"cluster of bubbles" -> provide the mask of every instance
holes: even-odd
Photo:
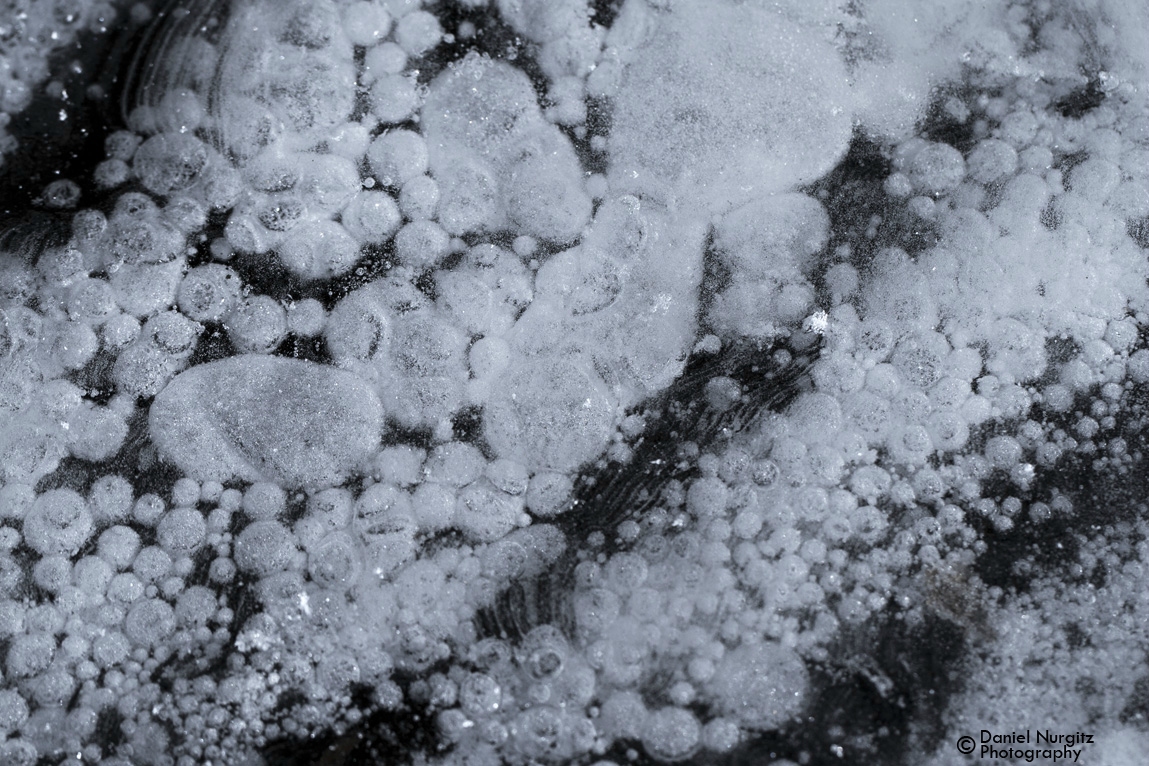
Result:
[[[966,89],[939,105],[953,138],[867,123],[888,154],[880,209],[922,238],[880,243],[884,219],[845,220],[828,193],[791,191],[831,170],[886,89],[866,79],[878,54],[826,30],[858,31],[855,10],[804,11],[719,2],[714,9],[627,0],[608,30],[579,0],[504,2],[484,11],[529,41],[541,86],[511,62],[471,52],[446,68],[434,63],[437,47],[474,40],[478,28],[408,1],[250,2],[180,9],[170,23],[213,33],[180,38],[92,174],[108,204],[71,212],[70,236],[30,258],[4,255],[0,275],[0,762],[31,765],[44,756],[116,764],[235,764],[274,741],[347,733],[376,711],[425,713],[438,739],[425,757],[444,766],[598,760],[620,746],[665,763],[732,751],[757,734],[797,725],[811,697],[811,668],[829,660],[842,631],[895,609],[909,624],[939,613],[991,647],[972,665],[970,690],[946,713],[949,727],[1024,728],[1011,717],[1027,709],[1035,727],[1106,723],[1103,757],[1115,766],[1146,737],[1128,725],[1144,678],[1145,522],[1113,522],[1079,545],[1073,578],[1037,577],[1023,597],[984,584],[973,571],[996,537],[1073,520],[1074,500],[1038,479],[1071,459],[1121,476],[1144,457],[1126,437],[1145,422],[1139,391],[1149,379],[1141,327],[1149,322],[1149,153],[1135,129],[1145,103],[1137,88],[1107,72],[1092,109],[1061,107],[1080,83],[1072,65],[1041,81],[1001,64],[1022,49],[1036,67],[1081,19],[1041,4],[1012,6],[992,37],[974,14],[960,17],[988,39],[967,62]],[[675,380],[689,354],[782,338],[806,347],[823,336],[806,392],[711,444],[679,444],[684,477],[660,485],[651,510],[576,542],[565,535],[579,468],[605,457],[623,464],[645,429],[635,408]],[[568,622],[531,626],[522,637],[480,635],[480,615],[510,582],[536,579],[560,559],[573,561]],[[712,378],[701,405],[721,413],[746,397],[738,379]],[[745,66],[722,32],[778,39],[767,59]],[[57,180],[41,198],[69,211],[88,190]],[[610,136],[591,130],[592,110],[616,104]],[[706,247],[724,278],[700,298]],[[261,290],[261,269],[293,287],[288,299]],[[1120,38],[1097,42],[1128,79]],[[877,32],[901,29],[876,2],[870,18]],[[3,110],[28,100],[3,79]],[[945,748],[918,753],[921,763],[949,763]],[[467,0],[454,10],[465,20],[487,3]],[[1025,576],[1041,569],[1032,556],[1012,563]],[[586,155],[606,164],[602,174],[583,170]],[[153,488],[148,471],[179,477]]]

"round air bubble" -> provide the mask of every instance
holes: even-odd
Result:
[[[359,545],[347,532],[335,532],[322,539],[313,547],[308,556],[308,573],[314,583],[321,587],[331,589],[346,589],[356,581],[362,569],[362,553]]]
[[[918,424],[909,424],[896,429],[885,442],[891,458],[896,462],[908,465],[923,465],[933,452],[933,444],[930,436],[926,428]]]
[[[419,102],[417,83],[414,77],[396,74],[382,76],[371,86],[370,93],[371,113],[382,122],[391,124],[403,122],[410,118],[418,106]]]
[[[1002,435],[992,437],[987,441],[984,451],[986,457],[994,467],[1007,470],[1021,461],[1022,453],[1022,448],[1019,442],[1013,437]]]
[[[65,370],[74,371],[84,367],[95,355],[99,348],[99,340],[94,330],[86,324],[74,321],[68,321],[57,327],[52,340],[51,350],[54,358]]]
[[[177,624],[184,627],[196,627],[205,625],[214,618],[219,609],[219,605],[216,594],[208,588],[201,586],[192,586],[183,591],[179,596],[174,611]]]
[[[386,132],[377,137],[367,152],[367,160],[377,180],[383,185],[398,188],[410,180],[426,173],[428,166],[428,147],[422,136],[412,131],[400,129]]]
[[[165,196],[190,188],[199,178],[209,163],[208,149],[204,143],[189,133],[171,132],[154,136],[143,143],[136,151],[133,158],[133,170],[147,190],[159,196]]]
[[[145,582],[155,582],[167,575],[172,566],[172,558],[167,552],[157,546],[149,546],[142,549],[135,558],[132,564],[132,571]]]
[[[993,138],[980,141],[970,153],[966,161],[967,169],[970,177],[975,181],[982,184],[989,184],[1012,174],[1016,171],[1018,163],[1018,155],[1016,150],[1006,142]]]
[[[356,527],[359,532],[365,535],[379,535],[402,531],[413,531],[414,523],[411,517],[411,501],[409,493],[395,485],[381,483],[370,486],[360,495],[355,505]]]
[[[963,180],[966,172],[965,161],[960,152],[952,146],[942,143],[930,143],[915,154],[910,163],[909,176],[916,189],[923,193],[931,195],[940,195],[955,189]]]
[[[520,495],[527,491],[530,477],[525,467],[516,462],[503,459],[497,459],[487,464],[485,473],[488,479],[501,491],[514,495]]]
[[[674,762],[683,760],[691,756],[698,748],[701,740],[702,728],[694,714],[684,708],[666,707],[652,712],[647,716],[641,737],[644,748],[649,756],[658,762]]]
[[[559,157],[537,157],[517,164],[510,177],[507,198],[508,211],[511,221],[527,233],[538,238],[563,243],[571,242],[579,235],[590,220],[593,204],[582,183],[581,177],[566,172],[565,158]]]
[[[279,485],[267,482],[255,482],[244,492],[242,508],[248,517],[254,519],[273,519],[282,515],[286,505],[286,493]]]
[[[153,493],[146,493],[138,498],[133,507],[132,517],[135,522],[146,527],[154,527],[162,517],[166,508],[164,501],[158,496]]]
[[[110,563],[103,558],[95,556],[85,556],[78,561],[70,572],[73,584],[85,594],[91,597],[103,597],[114,575],[114,571]]]
[[[802,708],[809,685],[808,675],[802,660],[793,651],[773,642],[767,642],[757,645],[744,645],[727,652],[719,663],[709,686],[715,708],[747,729],[765,731],[779,728],[798,714]]]
[[[193,352],[202,327],[177,311],[165,311],[148,318],[142,330],[142,337],[165,353],[177,358],[185,358]]]
[[[436,177],[439,183],[440,195],[438,210],[438,221],[449,234],[456,236],[498,226],[501,219],[501,201],[498,182],[491,167],[478,159],[467,155],[436,169]]]
[[[68,489],[53,489],[39,496],[25,518],[23,525],[23,536],[27,545],[42,555],[74,555],[92,534],[94,527],[92,514],[86,501],[77,493]]]
[[[385,42],[367,51],[364,63],[364,83],[369,82],[382,74],[399,74],[407,67],[407,53],[394,42]]]
[[[471,673],[463,681],[459,690],[459,700],[462,710],[469,716],[473,718],[485,717],[494,713],[499,709],[502,699],[502,690],[497,681],[490,676],[482,673]]]
[[[440,197],[438,185],[435,180],[428,176],[422,175],[411,179],[404,184],[400,192],[399,201],[399,206],[404,216],[411,220],[429,219],[434,217]]]
[[[243,529],[235,540],[234,555],[236,564],[241,570],[263,577],[287,568],[296,552],[293,538],[289,530],[278,522],[270,520],[261,520],[254,522]]]
[[[202,229],[206,223],[207,217],[207,211],[201,202],[189,197],[179,197],[169,201],[163,210],[164,220],[181,233],[187,235]]]
[[[420,532],[437,532],[450,526],[454,519],[457,496],[455,489],[448,485],[433,483],[424,483],[417,487],[412,496],[411,512]]]
[[[359,258],[359,244],[341,224],[328,220],[322,220],[302,224],[293,229],[278,251],[280,262],[294,274],[308,280],[327,279],[347,273]]]
[[[189,554],[195,551],[204,541],[206,534],[206,523],[202,514],[194,508],[184,507],[171,510],[160,520],[156,530],[158,541],[161,547],[174,555]]]
[[[1069,174],[1067,186],[1075,194],[1089,200],[1105,201],[1121,182],[1121,169],[1113,163],[1103,159],[1092,157],[1073,167]]]
[[[117,525],[107,529],[100,535],[97,548],[99,556],[117,570],[126,569],[134,560],[140,548],[140,539],[138,533],[129,527],[121,525]]]
[[[395,29],[395,41],[405,52],[412,56],[421,56],[437,45],[442,37],[442,29],[436,16],[429,12],[420,10],[409,13],[400,18]]]
[[[132,343],[138,338],[141,327],[139,321],[133,316],[126,314],[119,314],[109,319],[104,325],[101,333],[105,347],[109,350],[115,350],[120,349]]]
[[[422,468],[427,455],[424,450],[407,445],[396,445],[382,450],[375,462],[377,478],[381,481],[389,482],[400,486],[408,487],[419,483],[423,478]]]
[[[366,244],[382,244],[390,240],[402,223],[402,216],[398,206],[390,195],[381,191],[360,191],[343,212],[341,218],[343,225],[349,234],[360,242]]]
[[[235,348],[243,353],[267,353],[275,349],[286,335],[286,311],[279,302],[266,295],[253,295],[243,300],[227,315],[225,323],[229,339]]]
[[[115,293],[117,302],[125,313],[138,317],[143,317],[167,308],[175,301],[185,265],[182,257],[163,263],[152,263],[122,266],[110,274],[110,282]]]
[[[906,381],[913,385],[925,388],[931,386],[939,380],[943,372],[943,363],[950,351],[948,344],[944,337],[938,333],[924,332],[907,338],[898,343],[891,358],[891,363]]]
[[[135,573],[119,573],[112,578],[107,589],[107,596],[109,600],[121,604],[132,603],[144,596],[145,586],[142,580]]]
[[[402,227],[395,236],[395,252],[403,264],[420,271],[433,267],[441,261],[450,252],[450,238],[445,230],[437,223],[425,220],[410,222]]]
[[[287,329],[289,333],[306,338],[315,337],[322,333],[327,317],[324,307],[318,300],[311,298],[306,298],[290,304],[286,307]]]
[[[29,713],[28,704],[16,689],[2,689],[0,693],[0,735],[6,736],[17,729],[28,719]]]
[[[131,642],[139,645],[151,647],[164,641],[174,632],[176,624],[173,608],[167,603],[159,599],[149,598],[138,602],[129,611],[124,624],[124,633]]]
[[[117,307],[113,290],[106,280],[85,277],[77,281],[70,290],[67,308],[69,314],[73,319],[97,326],[116,315]]]
[[[361,182],[356,163],[346,157],[335,154],[318,154],[306,153],[301,156],[302,177],[295,191],[301,195],[306,208],[330,215],[337,213],[345,207],[361,187]]]
[[[120,450],[128,434],[128,426],[123,417],[106,407],[95,406],[82,409],[71,421],[69,432],[69,448],[72,455],[81,459],[97,462],[111,458]]]
[[[955,451],[964,447],[969,437],[969,425],[965,417],[956,411],[948,409],[943,409],[931,414],[926,424],[927,430],[934,445],[939,450],[945,452]]]
[[[473,482],[482,475],[487,463],[480,450],[472,444],[454,441],[437,446],[428,457],[423,467],[425,480],[444,483],[457,487],[461,487]]]
[[[352,3],[343,10],[343,28],[349,40],[355,45],[367,47],[375,45],[385,39],[390,31],[392,22],[391,17],[386,8],[379,4],[360,0]]]
[[[481,480],[467,486],[460,491],[456,504],[455,523],[468,539],[478,542],[492,542],[502,538],[516,527],[523,512],[523,499],[502,492],[485,480]]]
[[[55,654],[56,642],[53,636],[42,633],[34,633],[15,636],[8,647],[5,666],[8,677],[18,679],[36,676],[48,669]]]
[[[471,347],[468,353],[469,366],[473,375],[476,379],[487,379],[498,375],[508,366],[512,353],[509,345],[505,339],[496,337],[486,336],[476,341]]]
[[[33,568],[33,582],[42,589],[50,593],[56,594],[66,585],[70,583],[72,566],[70,560],[62,556],[55,555],[41,558]]]
[[[390,347],[392,332],[392,317],[382,295],[376,290],[369,286],[355,291],[343,298],[335,307],[328,318],[324,333],[327,349],[336,362],[354,359],[384,359]]]
[[[186,477],[177,480],[173,486],[171,494],[172,505],[178,507],[194,507],[200,500],[200,484],[194,480]]]
[[[573,489],[573,483],[570,477],[564,473],[542,471],[535,474],[531,477],[526,497],[526,504],[531,513],[541,518],[550,518],[566,510],[569,506]]]

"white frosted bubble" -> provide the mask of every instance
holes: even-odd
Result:
[[[971,178],[979,183],[986,184],[992,183],[1012,174],[1016,171],[1018,163],[1018,156],[1016,150],[1004,141],[990,138],[980,141],[970,153],[966,161],[968,171]]]
[[[427,220],[417,220],[404,225],[395,236],[395,253],[403,264],[420,271],[433,267],[443,260],[450,251],[450,236],[438,223]]]
[[[419,10],[405,15],[397,22],[395,30],[395,39],[399,46],[411,56],[418,56],[422,55],[438,44],[442,36],[442,29],[436,16],[426,11]]]
[[[918,151],[910,162],[909,175],[916,188],[925,194],[934,195],[944,194],[956,188],[964,178],[966,170],[965,161],[960,152],[952,146],[942,143],[931,143]]]
[[[779,728],[799,713],[804,703],[809,684],[808,674],[802,661],[793,651],[771,641],[756,646],[746,645],[727,652],[719,664],[709,687],[718,710],[747,728],[755,730],[769,730]]]
[[[642,742],[647,754],[657,761],[664,762],[674,762],[686,759],[693,754],[700,744],[702,728],[694,714],[687,709],[675,707],[666,707],[652,712],[648,715],[642,730]]]
[[[56,594],[70,581],[72,568],[70,560],[62,556],[56,555],[42,557],[33,568],[33,580],[37,586],[50,593]]]
[[[573,489],[573,483],[570,477],[564,473],[542,471],[535,474],[531,477],[527,492],[526,499],[527,506],[532,514],[541,518],[550,518],[564,511],[569,507],[569,503]]]
[[[137,317],[143,317],[167,308],[175,301],[179,285],[183,275],[184,263],[183,258],[175,258],[163,263],[151,263],[125,264],[110,274],[109,280],[115,294],[117,302],[124,311]]]
[[[440,197],[439,187],[434,179],[426,175],[421,175],[413,178],[404,183],[399,196],[399,204],[401,212],[410,220],[430,219],[435,216]]]
[[[159,393],[174,375],[174,363],[170,355],[150,344],[135,344],[121,352],[113,366],[113,379],[120,391],[136,398],[149,398]]]
[[[131,572],[114,575],[109,584],[107,590],[107,598],[115,604],[126,604],[133,603],[144,596],[145,588],[144,582],[135,574]]]
[[[969,425],[966,418],[957,411],[949,409],[941,409],[931,414],[926,424],[927,430],[934,445],[940,451],[955,451],[963,448],[969,437]]]
[[[410,130],[398,129],[381,134],[373,142],[367,153],[367,159],[377,180],[385,186],[400,187],[410,180],[426,173],[428,166],[428,150],[426,142],[422,136]]]
[[[178,625],[186,627],[200,626],[204,625],[215,616],[219,606],[216,594],[208,588],[201,586],[191,586],[183,591],[179,596],[173,612]]]
[[[265,354],[276,348],[286,335],[286,311],[279,302],[266,295],[253,295],[242,300],[224,319],[229,339],[236,348],[243,353]]]
[[[350,234],[361,242],[367,244],[381,244],[390,240],[402,223],[402,216],[398,206],[392,197],[386,192],[365,190],[358,193],[343,212],[342,221],[344,226]]]
[[[300,195],[303,205],[309,210],[334,215],[344,208],[361,187],[361,182],[356,162],[347,157],[331,153],[320,154],[304,153],[299,158],[301,175],[298,183],[293,191]]]
[[[189,189],[200,177],[209,164],[209,151],[205,144],[190,133],[170,132],[154,136],[143,143],[136,151],[133,158],[133,169],[146,189],[156,195],[163,196]]]
[[[474,482],[465,487],[459,492],[456,503],[455,526],[459,527],[468,538],[477,542],[492,542],[503,537],[516,527],[522,515],[524,506],[523,498],[510,495],[497,489],[488,481],[483,479]]]
[[[78,561],[71,571],[72,582],[84,593],[90,597],[98,598],[103,596],[114,575],[114,571],[111,564],[104,558],[96,556],[85,556]]]
[[[512,352],[508,343],[505,339],[491,336],[485,336],[474,343],[468,353],[469,366],[474,377],[478,379],[486,379],[496,376],[504,370],[510,362]]]
[[[16,689],[1,689],[0,694],[0,734],[5,736],[16,730],[28,719],[29,711],[27,703]]]
[[[277,521],[269,520],[258,520],[246,527],[238,534],[234,547],[234,556],[236,564],[241,570],[263,577],[287,568],[296,551],[294,540],[289,530]]]
[[[24,539],[28,546],[42,555],[73,555],[90,537],[94,528],[93,517],[86,501],[76,492],[66,489],[53,489],[39,496],[25,517],[23,525]]]
[[[418,85],[414,77],[397,74],[384,74],[371,87],[370,94],[371,112],[383,123],[400,123],[409,119],[419,105],[419,96]]]
[[[593,204],[583,185],[581,175],[569,172],[572,164],[564,152],[527,158],[517,162],[510,173],[506,193],[508,213],[511,221],[528,234],[543,239],[562,243],[574,241],[590,221]]]
[[[455,488],[445,484],[433,483],[423,483],[416,488],[412,496],[411,513],[421,532],[437,532],[450,526],[454,521],[457,497]]]
[[[30,485],[12,482],[0,487],[0,518],[18,520],[23,519],[37,497],[35,491]]]
[[[134,560],[140,548],[140,538],[137,532],[129,527],[121,525],[117,525],[109,528],[100,535],[97,548],[99,556],[117,570],[126,569]]]
[[[934,451],[932,440],[926,428],[919,424],[915,423],[899,427],[886,439],[886,446],[892,459],[896,462],[911,465],[923,465]]]
[[[376,3],[359,0],[345,7],[343,11],[343,28],[348,38],[354,45],[365,46],[371,46],[380,42],[387,37],[391,29],[392,19],[386,8]]]
[[[246,515],[253,519],[273,519],[283,514],[286,502],[286,493],[279,485],[268,482],[255,482],[244,493],[242,506]]]
[[[363,554],[359,544],[348,532],[338,531],[326,536],[312,547],[308,555],[308,572],[313,582],[324,588],[343,589],[350,587],[356,580],[363,568]]]
[[[376,483],[364,490],[355,503],[355,527],[362,535],[383,535],[401,531],[414,532],[414,525],[411,509],[411,497],[408,492],[394,485],[385,483]]]
[[[1086,199],[1100,202],[1106,200],[1116,190],[1122,179],[1121,168],[1108,160],[1092,157],[1073,167],[1069,174],[1067,181],[1067,186],[1073,193]]]
[[[527,491],[530,476],[525,467],[514,461],[502,459],[497,459],[487,464],[485,473],[488,479],[500,490],[513,495],[520,495]]]
[[[627,690],[617,690],[612,692],[601,707],[600,724],[604,735],[616,739],[639,739],[644,731],[649,714],[641,697],[635,692]]]
[[[8,647],[5,668],[8,676],[15,679],[27,678],[38,675],[50,667],[56,650],[56,642],[53,636],[42,633],[34,633],[15,636]]]
[[[315,337],[321,334],[326,323],[327,315],[322,303],[312,298],[306,298],[289,304],[286,308],[287,316],[287,329],[289,333],[306,338]]]
[[[155,582],[166,576],[171,569],[173,562],[171,556],[161,548],[154,546],[148,546],[139,551],[132,563],[132,571],[145,582]]]
[[[193,351],[203,327],[177,311],[163,311],[148,318],[143,327],[141,335],[144,342],[150,343],[165,353],[176,359],[186,359]]]
[[[161,519],[167,506],[162,499],[153,493],[145,493],[139,497],[133,505],[132,518],[136,523],[145,527],[154,527]]]
[[[1003,469],[1008,469],[1021,460],[1022,448],[1019,442],[1013,437],[1006,435],[999,435],[990,438],[986,443],[984,454],[993,466]]]
[[[447,232],[456,236],[497,226],[501,219],[503,203],[499,193],[499,185],[494,172],[489,164],[468,154],[436,168],[435,176],[439,183],[440,197],[437,219]]]
[[[156,598],[149,598],[137,602],[129,611],[124,624],[124,633],[132,643],[150,647],[162,642],[174,632],[176,624],[173,607],[164,601]]]
[[[367,51],[364,63],[364,82],[368,83],[379,76],[386,74],[397,74],[403,71],[407,64],[407,54],[400,46],[393,42],[385,42]]]
[[[73,319],[87,323],[93,326],[98,326],[117,314],[117,309],[114,292],[106,280],[87,277],[82,277],[76,281],[69,291],[67,308],[69,314]]]
[[[472,483],[482,475],[487,463],[480,450],[472,444],[455,441],[437,446],[429,455],[423,467],[424,475],[427,481],[439,482],[459,487]]]
[[[135,317],[128,314],[119,314],[112,317],[104,324],[101,334],[106,348],[113,350],[122,348],[132,343],[138,338],[141,327],[139,322]]]
[[[123,445],[128,433],[128,425],[121,415],[106,407],[100,406],[84,407],[72,419],[69,430],[69,447],[71,454],[82,459],[92,461],[101,461],[113,457]]]
[[[327,279],[345,274],[352,268],[359,257],[359,244],[340,223],[328,220],[320,220],[301,224],[293,229],[278,251],[280,261],[291,272],[307,280]]]
[[[158,543],[166,550],[174,554],[189,554],[195,551],[204,541],[206,533],[206,523],[202,514],[194,508],[183,507],[171,510],[159,521],[156,531]]]

